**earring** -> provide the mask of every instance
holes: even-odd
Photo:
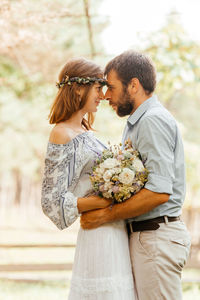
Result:
[[[79,94],[79,102],[81,102],[81,96]]]

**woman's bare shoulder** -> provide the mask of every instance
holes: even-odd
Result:
[[[71,141],[73,137],[72,138],[72,133],[71,129],[66,126],[65,126],[62,124],[56,124],[54,128],[51,131],[50,135],[49,140],[51,143],[60,144],[65,144]]]

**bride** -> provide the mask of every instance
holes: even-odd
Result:
[[[107,83],[103,78],[103,73],[99,66],[88,60],[81,58],[68,61],[61,71],[57,85],[59,89],[51,109],[49,117],[50,124],[56,124],[50,133],[45,162],[45,168],[42,189],[42,207],[43,211],[53,222],[60,230],[67,228],[85,211],[106,207],[110,205],[110,201],[96,196],[92,194],[92,188],[88,174],[91,172],[94,161],[101,153],[105,147],[94,135],[92,129],[93,115],[92,113],[97,111],[97,107],[104,96],[101,87]],[[134,289],[127,233],[125,227],[124,221],[119,221],[110,224],[106,224],[96,229],[90,230],[79,229],[74,263],[72,273],[71,285],[68,300],[134,300]]]

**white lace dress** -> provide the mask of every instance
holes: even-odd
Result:
[[[126,231],[124,221],[117,222],[106,224],[96,229],[88,230],[84,230],[80,228],[78,235],[69,296],[69,300],[135,300],[128,240],[127,232]],[[88,131],[77,136],[67,144],[54,144],[49,142],[45,162],[45,170],[42,188],[42,207],[44,212],[54,223],[60,230],[64,229],[71,225],[79,216],[77,205],[77,197],[82,197],[92,193],[92,189],[88,173],[90,172],[95,160],[105,147],[100,141],[96,139],[92,132]]]

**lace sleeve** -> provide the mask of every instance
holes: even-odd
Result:
[[[42,196],[41,203],[44,214],[48,216],[55,225],[61,230],[71,225],[79,216],[77,205],[77,198],[68,189],[72,181],[74,175],[73,173],[75,168],[73,167],[75,163],[74,159],[75,159],[73,142],[64,145],[49,143],[48,145],[46,157],[45,162],[45,168],[43,181],[42,186]]]

